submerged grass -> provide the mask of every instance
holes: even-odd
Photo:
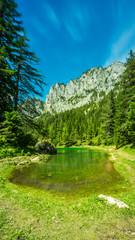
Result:
[[[0,239],[11,240],[18,240],[16,239],[25,240],[43,240],[48,239],[88,240],[111,239],[135,239],[135,183],[134,179],[135,173],[135,169],[134,154],[126,155],[124,149],[116,150],[112,148],[108,148],[108,152],[110,149],[110,159],[114,162],[114,166],[124,178],[125,180],[122,186],[124,190],[110,195],[128,204],[130,208],[119,209],[116,205],[109,205],[103,200],[99,198],[97,194],[92,194],[84,198],[79,198],[76,200],[72,201],[63,197],[57,196],[50,192],[46,192],[42,190],[28,187],[11,184],[7,179],[12,174],[12,170],[15,165],[22,164],[29,164],[31,161],[31,157],[21,157],[12,159],[0,160],[0,179],[1,177],[0,186]],[[132,152],[134,149],[129,150]]]

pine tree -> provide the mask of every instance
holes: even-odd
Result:
[[[13,110],[11,109],[19,110],[18,106],[21,102],[25,101],[26,97],[31,96],[35,94],[41,96],[43,90],[42,86],[44,83],[42,76],[39,73],[35,65],[38,64],[39,60],[34,53],[30,51],[29,41],[24,34],[24,30],[22,26],[22,22],[18,20],[20,15],[17,11],[17,5],[14,0],[0,0],[0,97],[0,109],[1,117],[5,110]],[[24,109],[23,113],[27,118],[27,114],[25,114],[29,109]],[[22,110],[22,107],[19,108]]]
[[[35,67],[36,64],[38,64],[39,60],[36,56],[34,52],[30,51],[29,40],[24,34],[23,36],[19,37],[17,45],[17,49],[15,59],[15,73],[16,71],[15,78],[16,87],[15,96],[15,110],[17,110],[20,102],[22,102],[28,97],[32,95],[37,95],[42,96],[42,92],[43,90],[42,86],[44,83],[43,77],[40,75],[38,71]]]
[[[130,109],[128,115],[128,127],[129,125],[128,129],[128,133],[130,141],[135,145],[135,101],[133,102],[131,102],[130,105]]]
[[[127,119],[126,121],[128,126],[128,134],[129,142],[135,143],[135,54],[131,49],[130,53],[130,57],[127,60],[127,69],[124,76],[123,75],[123,80],[125,85],[124,87],[126,88],[127,92],[127,96],[126,98],[128,102],[128,106]]]
[[[13,106],[13,102],[12,101],[14,94],[15,85],[13,81],[12,82],[12,77],[14,73],[15,72],[11,70],[9,65],[6,59],[5,47],[1,47],[0,50],[0,123],[4,118],[4,111],[8,111],[12,110]]]
[[[16,10],[16,5],[14,1],[12,0],[0,0],[0,111],[1,121],[3,118],[3,112],[6,110],[11,110],[13,106],[12,102],[15,92],[15,83],[11,76],[13,76],[15,72],[12,67],[13,65],[13,59],[14,53],[13,53],[15,46],[16,42],[16,38],[23,28],[20,26],[21,22],[16,20],[20,15],[19,14]]]
[[[22,121],[20,117],[16,111],[11,111],[13,112],[5,112],[5,121],[1,123],[0,130],[0,142],[1,144],[5,143],[10,144],[14,146],[20,146],[24,145],[23,139],[24,141],[24,136],[25,136],[22,129]]]
[[[103,102],[102,103],[103,105],[103,109],[101,115],[101,129],[102,129],[101,131],[102,139],[106,140],[105,141],[104,143],[108,145],[111,144],[113,144],[114,131],[115,123],[114,121],[115,117],[115,107],[114,96],[113,91],[109,91],[111,92],[106,96],[105,97]]]
[[[126,144],[131,143],[134,141],[135,130],[134,128],[135,116],[134,112],[135,94],[135,55],[131,50],[130,53],[130,57],[127,59],[126,64],[126,69],[124,73],[123,74],[121,84],[121,89],[117,99],[116,119],[115,127],[115,131],[116,145],[119,147]]]

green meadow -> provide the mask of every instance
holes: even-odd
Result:
[[[28,186],[24,186],[11,183],[8,179],[12,177],[14,167],[29,166],[35,157],[36,156],[26,156],[2,159],[0,161],[0,179],[1,177],[0,186],[0,239],[15,240],[17,239],[24,240],[64,239],[90,240],[101,239],[135,239],[135,179],[134,148],[125,148],[117,150],[111,147],[100,147],[105,151],[109,153],[109,159],[114,162],[114,167],[120,174],[123,178],[122,186],[118,186],[123,190],[111,192],[110,196],[118,199],[127,204],[130,208],[119,208],[115,205],[109,205],[105,200],[98,198],[98,194],[92,192],[86,197],[80,197],[73,199],[68,198],[50,191],[45,191],[42,189],[35,188]],[[41,157],[39,161],[42,162],[43,156]]]

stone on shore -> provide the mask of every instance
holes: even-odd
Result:
[[[129,208],[129,206],[123,202],[119,200],[109,196],[106,196],[102,194],[101,194],[97,197],[105,199],[105,201],[106,199],[108,203],[111,204],[115,204],[120,208],[126,208],[124,207]]]

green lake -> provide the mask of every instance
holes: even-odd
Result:
[[[26,166],[14,169],[12,177],[10,180],[13,183],[21,185],[29,186],[45,190],[46,191],[50,191],[54,194],[64,197],[82,197],[88,196],[92,193],[109,193],[116,192],[122,190],[122,184],[123,180],[121,176],[115,169],[113,166],[113,163],[108,160],[108,156],[106,152],[98,150],[93,150],[81,148],[68,148],[64,149],[58,149],[58,154],[54,155],[46,162],[32,163]]]

